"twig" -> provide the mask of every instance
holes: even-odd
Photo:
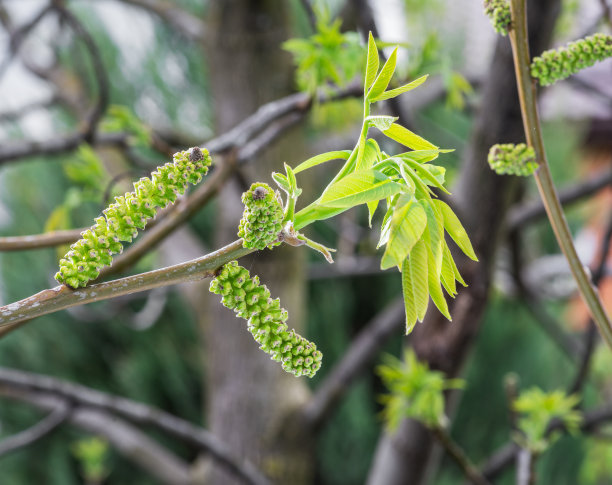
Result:
[[[195,281],[214,276],[214,271],[227,262],[244,256],[254,251],[242,247],[242,240],[238,240],[206,256],[165,268],[107,282],[95,284],[75,291],[64,285],[42,291],[25,299],[0,307],[0,337],[12,330],[25,321],[70,307],[107,299],[160,287],[191,281]]]
[[[41,109],[46,109],[51,107],[58,102],[59,98],[56,94],[44,100],[34,101],[23,105],[15,109],[0,112],[0,122],[13,122],[17,120],[21,117]]]
[[[520,449],[514,442],[505,445],[499,449],[487,460],[482,472],[485,477],[490,480],[497,478],[504,469],[511,465]],[[600,426],[612,421],[612,404],[608,404],[604,406],[584,413],[583,418],[580,428],[582,432],[594,432]],[[566,432],[567,430],[561,421],[556,420],[552,422],[548,429],[549,433],[556,430]]]
[[[521,449],[517,456],[517,470],[516,485],[535,485],[535,457],[532,452],[526,449]]]
[[[590,196],[602,189],[612,184],[612,170],[603,170],[595,175],[574,185],[562,188],[559,192],[559,199],[564,206]],[[507,218],[507,226],[509,231],[515,230],[519,227],[524,226],[533,222],[541,217],[546,215],[546,210],[541,200],[541,199],[529,201],[513,207],[509,212]]]
[[[530,58],[527,32],[526,9],[525,0],[511,0],[512,22],[513,27],[510,32],[511,41],[525,135],[529,145],[534,148],[540,166],[534,175],[538,188],[546,209],[548,217],[558,242],[567,259],[581,294],[602,336],[612,350],[612,325],[594,288],[576,252],[568,225],[558,198],[546,158],[536,102],[535,83],[530,74]]]
[[[313,9],[313,7],[310,0],[301,0],[301,4],[308,18],[309,23],[311,28],[313,32],[316,32],[317,24],[315,13]]]
[[[248,461],[241,462],[238,458],[233,457],[229,448],[214,435],[202,428],[182,419],[156,408],[118,396],[102,392],[83,386],[55,378],[11,369],[0,368],[0,391],[8,389],[23,391],[34,391],[48,394],[55,397],[59,397],[82,406],[115,414],[124,418],[135,424],[156,427],[174,437],[208,453],[228,469],[247,483],[262,485],[268,483],[254,465]]]
[[[59,426],[66,421],[69,416],[71,411],[69,405],[59,407],[33,426],[23,431],[11,436],[0,442],[0,457],[25,447],[41,439],[51,433]]]
[[[588,325],[584,337],[584,348],[579,368],[577,374],[571,387],[569,393],[572,394],[579,392],[582,388],[588,375],[593,352],[595,347],[596,335],[596,328],[592,319],[589,319]],[[598,265],[593,274],[593,283],[598,286],[605,273],[607,261],[607,257],[610,251],[612,240],[612,218],[611,216],[603,238],[598,261]]]
[[[466,477],[475,485],[490,485],[490,483],[473,464],[469,459],[462,448],[456,443],[445,429],[437,427],[430,430],[444,449],[460,468]]]
[[[85,228],[55,231],[39,234],[22,236],[0,237],[0,251],[17,251],[52,247],[64,244],[69,244],[80,238],[80,234]]]
[[[387,339],[397,331],[404,323],[404,311],[403,300],[400,296],[391,303],[372,319],[353,341],[350,347],[339,362],[333,369],[303,408],[302,415],[313,430],[319,427],[331,413],[356,378],[360,376],[384,345]]]
[[[99,122],[107,108],[109,101],[109,83],[108,74],[102,62],[102,56],[93,38],[77,17],[72,14],[69,10],[57,4],[53,7],[67,23],[73,31],[82,41],[89,52],[91,61],[94,69],[95,77],[98,87],[98,100],[93,109],[88,117],[86,125],[83,130],[83,142],[92,143]]]

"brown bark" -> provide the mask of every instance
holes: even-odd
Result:
[[[476,120],[469,148],[466,153],[459,181],[453,192],[458,212],[470,235],[480,262],[476,263],[463,261],[459,268],[469,286],[460,293],[452,306],[453,323],[449,323],[435,311],[430,312],[422,325],[417,326],[412,338],[412,344],[419,358],[428,362],[434,368],[442,370],[452,377],[459,373],[480,327],[482,314],[486,305],[494,260],[506,213],[516,187],[516,179],[497,176],[486,164],[488,149],[495,143],[523,141],[523,132],[509,41],[499,37],[487,79],[483,87],[482,104]],[[425,483],[435,457],[432,435],[416,422],[406,419],[395,433],[382,435],[367,483],[392,485]],[[530,43],[536,52],[540,52],[549,44],[554,24],[559,8],[559,0],[529,1]]]
[[[216,295],[208,295],[208,310],[200,320],[205,348],[207,403],[207,420],[210,430],[225,441],[236,455],[249,458],[276,483],[306,484],[311,481],[313,462],[310,431],[293,423],[290,415],[309,398],[304,378],[298,379],[286,373],[261,350],[246,329],[246,322],[221,306]],[[286,2],[245,0],[218,0],[212,3],[207,17],[209,69],[218,133],[227,131],[266,102],[286,94],[291,86],[292,72],[289,56],[281,50],[280,44],[289,37]],[[260,278],[269,287],[273,297],[280,297],[281,303],[289,312],[289,325],[301,333],[303,311],[304,279],[301,260],[305,252],[287,247],[278,247],[273,252],[266,250],[241,263]],[[253,180],[271,183],[270,171],[281,169],[281,161],[295,159],[296,140],[289,135],[282,144],[254,163],[251,171],[244,170],[241,177],[228,184],[219,197],[217,244],[234,238],[242,211],[240,195]],[[234,479],[214,464],[209,477],[210,483],[235,483]],[[294,154],[286,152],[290,145]]]

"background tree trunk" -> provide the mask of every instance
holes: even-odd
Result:
[[[310,482],[313,468],[311,437],[308,431],[293,423],[289,415],[308,398],[309,393],[304,381],[286,373],[262,351],[246,328],[246,322],[236,318],[232,312],[221,306],[216,295],[209,295],[207,309],[200,319],[205,348],[207,407],[206,415],[209,428],[226,442],[237,456],[248,457],[276,482],[297,484]],[[281,43],[288,38],[288,7],[286,2],[257,0],[218,0],[211,3],[207,21],[209,71],[215,111],[217,132],[222,133],[252,113],[262,104],[288,93],[292,83],[290,56],[281,50]],[[290,311],[289,325],[301,333],[304,302],[303,252],[284,246],[270,252],[264,251],[241,263],[270,288],[272,297],[280,297],[281,305]],[[270,176],[271,170],[282,170],[282,160],[293,160],[299,150],[299,139],[290,133],[282,142],[229,183],[219,197],[217,243],[218,247],[236,238],[238,223],[242,213],[241,194],[254,181],[272,182]],[[234,479],[219,468],[213,468],[209,483],[234,483]]]

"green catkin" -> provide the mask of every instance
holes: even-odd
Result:
[[[488,155],[488,162],[491,168],[497,173],[501,175],[506,174],[522,176],[528,176],[534,173],[538,166],[536,161],[534,149],[522,143],[523,144],[497,144],[492,146]]]
[[[534,58],[531,65],[531,73],[532,77],[536,78],[540,84],[545,86],[553,84],[558,81],[564,79],[577,72],[596,63],[612,56],[612,36],[599,33],[592,36],[570,43],[566,46],[558,49],[553,49],[546,51],[539,56]]]
[[[485,13],[489,18],[495,30],[500,34],[504,36],[508,34],[508,31],[511,25],[511,15],[510,6],[507,0],[485,0],[484,5]]]
[[[155,216],[158,208],[164,208],[175,201],[179,194],[183,194],[188,183],[196,184],[207,174],[211,161],[208,151],[196,147],[173,154],[173,161],[162,166],[152,173],[151,178],[142,178],[134,184],[135,191],[115,198],[116,202],[103,211],[103,215],[95,219],[95,224],[89,229],[81,233],[82,239],[71,245],[70,250],[59,262],[60,269],[55,276],[56,280],[73,288],[84,286],[90,281],[98,277],[101,268],[112,263],[112,255],[123,251],[122,241],[131,242],[138,234],[138,229],[144,229],[147,220]]]
[[[269,291],[265,285],[261,285],[257,276],[251,278],[248,270],[238,265],[237,261],[232,261],[221,268],[217,275],[210,284],[210,292],[221,295],[224,306],[235,311],[239,317],[248,320],[248,329],[263,351],[270,355],[273,360],[281,363],[284,370],[299,377],[304,375],[312,378],[321,366],[322,354],[316,348],[315,344],[296,334],[294,330],[289,331],[286,322],[288,315],[286,310],[280,307],[279,299],[271,299]]]
[[[239,227],[238,236],[243,239],[243,246],[246,248],[257,249],[261,250],[267,247],[272,247],[280,244],[278,237],[282,230],[283,214],[283,209],[277,193],[269,186],[263,183],[254,183],[247,192],[243,193],[242,197],[242,201],[245,207],[243,215]]]

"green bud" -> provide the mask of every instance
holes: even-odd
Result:
[[[123,251],[122,241],[131,242],[138,234],[138,229],[144,229],[148,219],[154,217],[159,207],[163,208],[174,202],[179,194],[183,194],[188,183],[197,184],[208,171],[211,161],[208,151],[195,147],[189,150],[175,153],[171,162],[159,167],[150,178],[143,178],[134,183],[134,191],[115,198],[115,202],[103,211],[103,216],[96,218],[92,227],[82,233],[82,239],[71,245],[70,250],[60,261],[59,270],[55,277],[57,281],[73,288],[84,286],[90,281],[98,277],[101,268],[112,263],[112,255]]]
[[[570,43],[566,46],[558,49],[547,50],[538,57],[534,58],[531,65],[531,76],[537,79],[540,84],[545,86],[553,84],[557,81],[562,80],[579,71],[596,63],[612,56],[612,36],[599,33],[592,36]]]
[[[522,176],[528,176],[534,173],[538,166],[533,148],[523,144],[496,144],[491,147],[488,157],[488,162],[491,168],[498,174],[506,174]]]
[[[506,0],[485,0],[484,5],[485,13],[489,18],[495,30],[500,34],[504,36],[508,34],[508,31],[511,25],[511,14],[509,2]]]
[[[243,246],[247,248],[258,249],[270,248],[279,244],[278,237],[282,229],[282,224],[284,215],[282,206],[279,197],[271,187],[263,183],[254,183],[247,192],[243,193],[242,197],[242,201],[245,207],[243,215],[239,227],[238,236],[243,239]]]
[[[288,328],[286,322],[288,315],[287,311],[280,307],[279,299],[271,299],[269,291],[265,285],[261,285],[257,276],[251,278],[248,270],[238,265],[237,261],[232,261],[221,268],[217,275],[210,284],[210,292],[222,295],[222,301],[225,306],[235,311],[239,317],[248,320],[248,329],[259,344],[261,349],[271,356],[272,360],[281,363],[284,370],[299,377],[304,375],[312,378],[321,366],[322,355],[315,345]]]

